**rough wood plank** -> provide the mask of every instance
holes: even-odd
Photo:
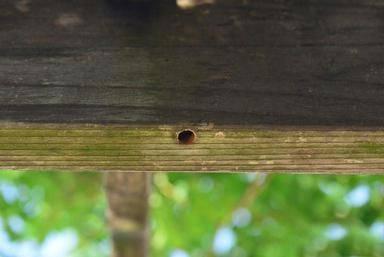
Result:
[[[242,127],[203,125],[199,126],[146,126],[136,127],[132,126],[60,125],[22,124],[11,123],[0,126],[0,169],[35,170],[106,171],[132,171],[155,172],[183,171],[206,172],[240,172],[244,171],[279,172],[344,173],[382,173],[384,169],[384,130],[350,130],[315,128],[310,127],[301,131],[291,127]],[[196,138],[193,144],[180,144],[176,135],[186,127],[196,132]]]
[[[174,124],[208,122],[227,125],[330,125],[344,128],[355,126],[384,126],[384,92],[383,88],[384,70],[383,56],[384,52],[384,6],[381,0],[348,1],[344,0],[251,0],[247,1],[221,0],[215,5],[203,6],[188,11],[178,10],[173,0],[153,1],[153,5],[138,5],[123,1],[119,4],[104,0],[57,1],[37,0],[25,2],[6,0],[0,2],[0,120],[31,122],[153,124]]]

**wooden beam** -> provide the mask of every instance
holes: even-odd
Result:
[[[384,129],[361,130],[346,130],[331,128],[308,128],[304,130],[291,127],[244,127],[204,125],[166,126],[151,126],[87,125],[63,125],[19,124],[11,123],[0,126],[0,169],[37,170],[99,171],[186,172],[241,172],[245,171],[278,172],[343,173],[379,173],[384,171]],[[179,142],[178,135],[186,129],[193,131],[195,138],[185,144]]]
[[[169,171],[224,172],[247,171],[284,172],[375,173],[383,172],[384,98],[383,25],[384,7],[381,1],[315,0],[311,1],[293,0],[280,1],[262,0],[221,0],[214,4],[187,10],[178,9],[174,0],[154,1],[150,4],[140,4],[127,1],[92,0],[60,1],[35,0],[21,5],[11,1],[0,1],[0,169],[45,170],[76,170],[165,172]],[[191,129],[197,134],[192,144],[179,144],[176,134],[184,129]]]
[[[128,1],[87,0],[69,1],[35,0],[21,9],[12,1],[0,1],[0,120],[7,121],[58,123],[114,123],[138,125],[147,124],[174,124],[209,122],[226,125],[338,126],[342,128],[384,126],[383,53],[384,37],[382,32],[384,9],[381,1],[316,0],[312,1],[292,0],[283,1],[257,0],[244,1],[222,0],[215,4],[184,11],[177,8],[174,0],[154,1],[149,5],[138,5]]]

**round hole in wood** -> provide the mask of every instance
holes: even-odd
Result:
[[[190,144],[194,143],[195,139],[196,139],[196,135],[194,131],[189,129],[185,129],[185,130],[179,132],[177,136],[178,142],[181,144]]]

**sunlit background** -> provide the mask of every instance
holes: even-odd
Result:
[[[382,176],[330,176],[308,175],[222,174],[156,174],[153,179],[153,192],[150,199],[152,236],[151,241],[152,256],[179,257],[204,257],[208,256],[239,257],[376,257],[384,257],[384,181]],[[95,173],[42,173],[0,172],[0,257],[100,257],[109,256],[110,246],[104,215],[106,203],[102,185],[102,175]]]

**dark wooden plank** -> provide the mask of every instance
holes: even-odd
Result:
[[[315,0],[311,1],[293,0],[263,0],[245,1],[223,0],[214,5],[202,6],[189,11],[179,10],[173,1],[156,1],[151,5],[115,3],[105,0],[58,1],[34,0],[20,6],[21,1],[0,1],[0,120],[6,121],[80,123],[170,124],[212,122],[216,124],[269,125],[320,125],[345,127],[360,126],[383,126],[384,100],[384,6],[381,1]]]

